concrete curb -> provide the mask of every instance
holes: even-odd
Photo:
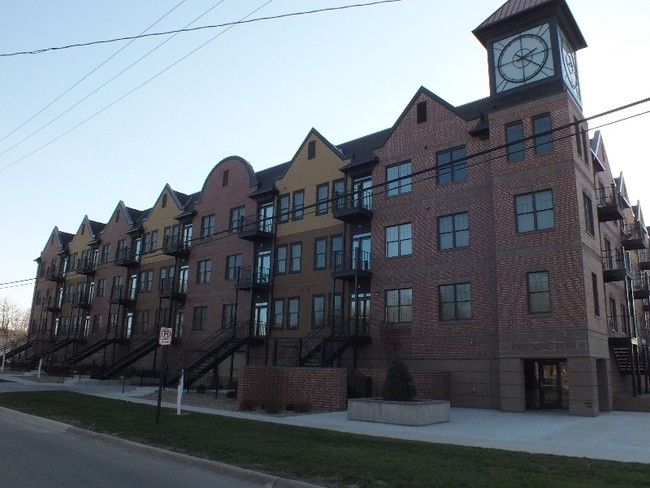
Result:
[[[146,453],[165,460],[235,478],[250,483],[254,483],[267,488],[323,488],[322,486],[275,476],[219,462],[175,452],[105,434],[94,432],[57,421],[6,408],[0,406],[0,414],[11,417],[15,420],[34,426],[52,430],[58,432],[96,440],[132,452]]]

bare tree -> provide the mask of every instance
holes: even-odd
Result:
[[[22,308],[7,298],[3,298],[0,302],[0,351],[4,349],[5,345],[13,341],[26,336],[28,327],[29,317],[29,311]]]

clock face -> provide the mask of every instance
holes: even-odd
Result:
[[[580,103],[581,100],[580,89],[577,68],[577,61],[575,52],[571,48],[564,35],[560,32],[560,40],[562,63],[562,70],[563,78],[569,90]]]
[[[546,78],[554,74],[553,56],[550,38],[550,29],[549,24],[544,24],[511,37],[493,43],[493,56],[495,67],[495,92],[501,92]]]

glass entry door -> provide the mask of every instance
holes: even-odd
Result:
[[[262,337],[266,336],[267,331],[268,313],[268,302],[259,302],[255,303],[254,314],[254,326],[253,335],[257,337]]]
[[[567,409],[569,406],[569,389],[567,365],[566,360],[526,360],[525,365],[526,409]]]

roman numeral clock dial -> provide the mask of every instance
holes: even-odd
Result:
[[[545,24],[493,43],[493,60],[495,67],[494,73],[495,79],[495,89],[497,93],[534,82],[554,75],[554,68],[550,37],[550,29],[549,24]]]

